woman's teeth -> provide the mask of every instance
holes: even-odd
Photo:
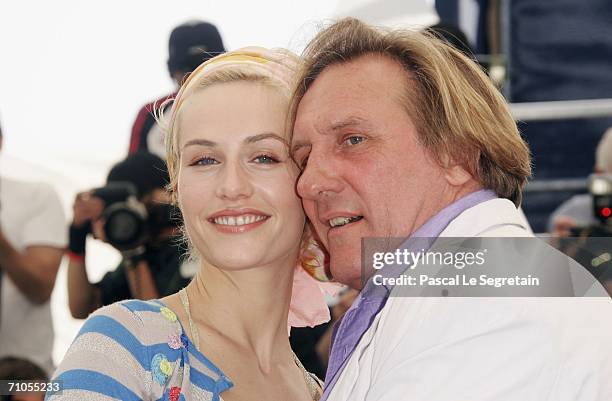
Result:
[[[239,216],[227,216],[217,217],[213,220],[215,224],[231,226],[240,226],[254,223],[255,222],[261,221],[267,218],[267,216],[259,215],[241,215]]]

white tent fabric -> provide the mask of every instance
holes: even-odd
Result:
[[[439,19],[434,7],[433,0],[412,0],[408,1],[402,0],[339,0],[336,10],[336,15],[340,17],[351,16],[373,25],[393,27],[399,27],[420,28],[429,26],[438,23]]]

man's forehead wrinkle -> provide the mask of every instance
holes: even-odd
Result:
[[[319,77],[304,96],[297,109],[297,120],[300,126],[313,133],[324,136],[331,135],[351,126],[368,128],[369,124],[367,118],[373,99],[364,96],[368,85],[348,88],[339,87],[328,77]]]
[[[340,130],[347,127],[362,125],[368,122],[366,119],[357,115],[351,115],[336,120],[330,124],[330,130],[335,131]]]
[[[302,114],[306,118],[298,119],[303,127],[308,131],[313,130],[316,134],[323,135],[326,133],[326,123],[327,117],[325,114],[318,111],[316,112],[310,110]],[[306,140],[310,143],[309,139]]]

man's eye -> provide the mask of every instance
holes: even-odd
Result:
[[[270,155],[263,154],[254,158],[255,161],[260,164],[271,164],[278,163],[278,160]]]
[[[217,164],[219,163],[216,159],[209,157],[203,157],[198,159],[191,165],[204,166]]]
[[[364,141],[365,139],[365,137],[356,135],[353,135],[348,137],[344,140],[344,144],[351,146],[356,145]]]

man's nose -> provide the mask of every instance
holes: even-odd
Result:
[[[321,197],[342,191],[342,182],[339,176],[339,169],[332,156],[322,154],[318,155],[311,152],[306,166],[299,177],[297,185],[297,192],[301,198],[311,200],[319,200]]]

